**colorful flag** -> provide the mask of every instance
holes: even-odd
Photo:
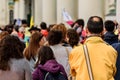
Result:
[[[64,8],[62,12],[63,18],[63,20],[67,22],[68,21],[72,21],[72,19],[68,12],[67,11],[66,12]]]
[[[66,12],[64,8],[62,12],[63,18],[63,20],[70,25],[74,24],[73,23],[73,21],[70,15],[67,11]]]

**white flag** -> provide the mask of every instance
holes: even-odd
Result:
[[[62,12],[63,18],[63,20],[67,22],[68,21],[72,21],[72,19],[70,15],[69,15],[67,11],[66,12],[64,8]]]
[[[116,18],[118,23],[120,24],[120,0],[117,0],[116,5]]]

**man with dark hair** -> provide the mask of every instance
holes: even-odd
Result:
[[[103,22],[102,18],[101,18],[97,16],[93,16],[89,18],[91,19],[88,20],[87,26],[87,30],[90,34],[91,32],[91,35],[101,35],[101,34],[103,30]]]
[[[90,62],[94,80],[114,80],[114,76],[116,71],[116,65],[115,65],[116,63],[117,53],[113,47],[105,43],[103,39],[101,38],[103,31],[103,21],[101,17],[97,16],[93,16],[89,18],[86,29],[87,34],[87,38],[84,44],[85,45],[87,46]],[[69,60],[71,71],[72,77],[73,75],[76,79],[77,80],[90,80],[87,66],[86,61],[85,55],[84,54],[83,45],[82,45],[80,46],[79,46],[73,49],[70,54],[69,59]]]
[[[45,22],[41,22],[40,25],[41,29],[47,29],[47,24]]]
[[[41,22],[40,24],[41,32],[46,38],[48,34],[47,25],[45,22]]]
[[[111,45],[111,44],[119,42],[118,41],[118,35],[115,35],[114,33],[115,27],[115,23],[113,21],[109,20],[107,20],[107,22],[106,20],[104,24],[106,33],[104,35],[104,41],[105,41]]]

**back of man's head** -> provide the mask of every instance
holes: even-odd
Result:
[[[47,29],[47,24],[45,22],[41,22],[40,25],[41,29]]]
[[[90,17],[87,23],[87,27],[89,32],[93,34],[100,34],[103,30],[103,21],[101,17],[97,16],[93,16],[91,17]]]
[[[115,23],[113,21],[109,20],[107,20],[107,22],[106,20],[104,24],[106,31],[113,32],[115,27]]]

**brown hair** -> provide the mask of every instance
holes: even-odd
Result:
[[[23,52],[24,48],[23,44],[19,39],[17,36],[9,35],[5,36],[0,42],[0,69],[5,70],[10,70],[10,68],[9,63],[8,63],[11,58],[19,59],[23,58]]]
[[[43,36],[40,32],[36,32],[32,34],[30,38],[30,41],[28,47],[26,47],[24,51],[24,55],[26,58],[26,59],[30,60],[31,58],[36,59],[34,58],[37,53],[38,48],[40,47],[39,42],[42,38]]]
[[[36,67],[40,64],[44,65],[48,60],[54,60],[55,59],[54,54],[52,50],[49,46],[41,46],[43,47],[39,48],[38,53],[38,59],[35,67]]]
[[[67,32],[66,36],[67,34],[67,38],[69,38],[68,43],[73,47],[78,45],[79,41],[79,36],[75,30],[73,29],[68,29]]]
[[[67,29],[63,23],[59,23],[61,24],[54,25],[52,29],[53,30],[58,30],[62,32],[62,41],[64,41],[66,36]]]
[[[7,31],[2,31],[0,34],[0,40],[4,38],[5,36],[9,34]]]
[[[62,32],[59,30],[51,30],[48,35],[47,38],[49,45],[55,45],[60,43],[62,39]]]

